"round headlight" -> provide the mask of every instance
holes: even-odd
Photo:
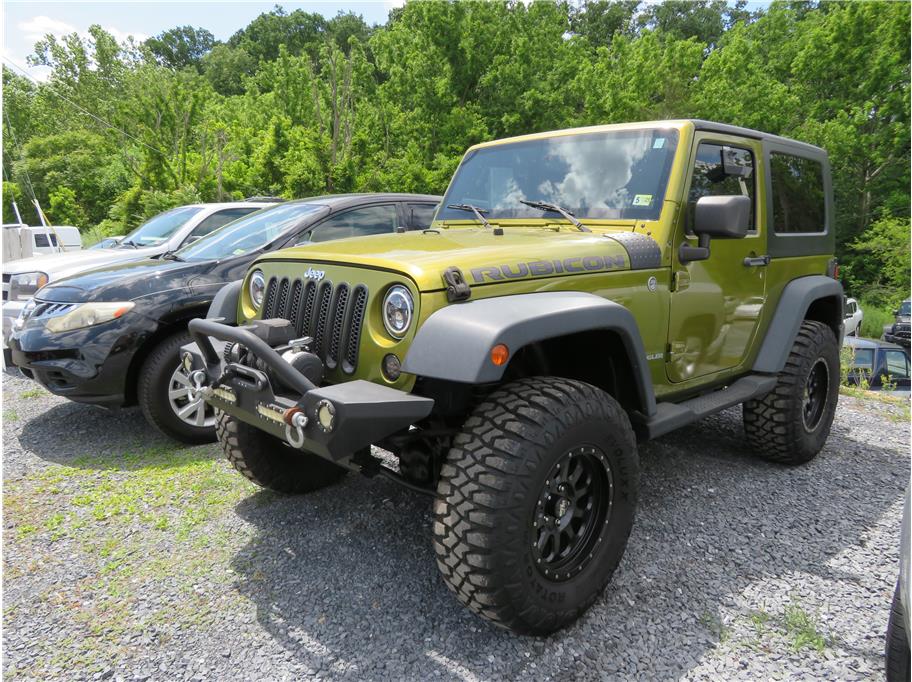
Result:
[[[262,305],[264,299],[266,286],[265,278],[261,270],[256,270],[251,276],[249,282],[249,292],[251,300],[255,308],[259,309]]]
[[[414,307],[412,297],[408,289],[401,285],[395,285],[388,290],[383,302],[383,320],[388,333],[397,338],[402,338],[408,330],[412,320]]]

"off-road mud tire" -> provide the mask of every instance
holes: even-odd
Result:
[[[216,429],[219,441],[228,460],[247,479],[260,486],[280,493],[298,494],[316,491],[340,480],[346,473],[345,469],[316,455],[292,448],[279,439],[223,412],[216,411]]]
[[[477,407],[455,439],[441,470],[434,507],[433,542],[439,568],[448,587],[467,608],[500,626],[522,634],[546,635],[573,622],[598,598],[621,560],[633,522],[638,491],[639,467],[635,439],[627,414],[612,397],[600,389],[578,381],[549,377],[522,379],[499,388]],[[547,495],[548,478],[566,457],[575,458],[580,450],[604,454],[598,459],[608,472],[612,501],[605,517],[599,517],[584,553],[584,562],[571,577],[547,578],[535,556],[535,540],[540,537],[533,523],[543,495]]]
[[[793,465],[806,463],[815,457],[825,444],[834,418],[837,404],[840,378],[838,345],[833,331],[825,324],[815,321],[803,321],[785,365],[773,390],[762,398],[746,401],[743,405],[743,423],[749,441],[758,456],[777,463]],[[819,416],[810,427],[804,422],[805,394],[811,372],[821,362],[826,369],[825,403]]]

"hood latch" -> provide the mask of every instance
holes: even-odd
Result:
[[[448,301],[453,302],[459,302],[467,300],[471,297],[471,290],[465,279],[463,274],[459,268],[455,266],[450,266],[441,274],[446,287]]]

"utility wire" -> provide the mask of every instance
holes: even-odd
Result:
[[[9,117],[8,109],[4,107],[3,111],[8,131],[14,146],[18,147],[20,159],[22,162],[22,169],[24,173],[27,187],[26,188],[30,194],[33,201],[37,201],[37,197],[27,169],[24,158],[24,150],[17,140],[12,126]]]
[[[157,153],[166,158],[169,158],[167,154],[161,150],[148,144],[140,139],[121,129],[82,107],[57,91],[48,83],[40,83],[8,58],[3,56],[3,60],[9,66],[15,69],[31,82],[37,86],[46,90],[68,103],[82,113],[90,117],[105,126],[120,133],[126,137]]]

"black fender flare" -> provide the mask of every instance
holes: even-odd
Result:
[[[752,368],[756,373],[779,373],[784,367],[802,322],[808,318],[808,312],[814,302],[826,299],[835,299],[834,305],[838,319],[822,320],[835,330],[838,344],[842,342],[843,318],[843,287],[837,280],[821,275],[810,275],[793,280],[785,286],[766,334]]]
[[[236,324],[239,300],[242,288],[243,280],[238,280],[227,284],[218,290],[210,306],[206,315],[206,319],[221,319],[228,324]]]
[[[494,365],[490,358],[491,348],[498,344],[505,344],[512,354],[531,343],[586,331],[604,330],[616,333],[621,339],[637,383],[637,393],[640,411],[648,416],[654,413],[656,405],[649,367],[636,320],[627,308],[613,301],[585,292],[543,292],[481,299],[448,306],[432,313],[416,333],[404,360],[402,370],[418,376],[470,384],[493,383],[500,381],[506,367]]]

